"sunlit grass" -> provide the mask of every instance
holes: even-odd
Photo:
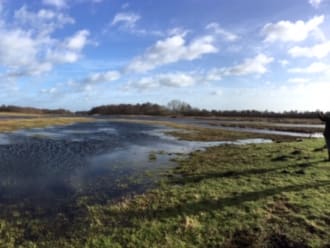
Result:
[[[258,145],[216,147],[205,151],[193,153],[190,157],[179,162],[180,166],[173,171],[167,181],[162,184],[160,188],[141,196],[112,205],[89,207],[91,216],[97,220],[95,232],[96,237],[89,238],[89,247],[151,247],[160,245],[160,247],[322,247],[329,244],[330,240],[330,193],[330,163],[324,161],[326,153],[318,150],[324,143],[320,140],[307,140],[302,142]]]
[[[164,174],[157,188],[140,195],[126,198],[116,202],[111,201],[93,202],[89,196],[78,197],[74,202],[52,215],[42,208],[31,212],[17,205],[3,206],[0,221],[0,246],[9,247],[188,247],[327,247],[330,243],[330,163],[326,161],[327,153],[322,139],[307,139],[302,141],[240,146],[230,145],[209,148],[177,159],[178,166]],[[211,140],[215,137],[231,138],[240,137],[241,133],[235,134],[194,127],[178,124],[170,125],[179,129],[174,135],[185,133],[193,135],[181,138],[204,140]],[[47,118],[43,121],[39,125],[54,125],[55,120]],[[157,159],[156,154],[149,154],[150,161]],[[64,124],[60,119],[56,118],[59,125]],[[187,132],[179,132],[183,128]],[[65,122],[71,119],[65,117]]]
[[[0,116],[8,116],[15,117],[15,116],[19,117],[24,116],[35,117],[42,116],[42,114],[27,113],[15,112],[0,112]]]
[[[230,131],[219,128],[212,128],[202,127],[197,125],[191,124],[185,124],[177,123],[169,121],[145,120],[131,119],[111,119],[111,121],[116,122],[128,122],[145,124],[149,125],[164,126],[175,129],[174,130],[166,132],[168,134],[174,136],[179,139],[191,141],[231,141],[241,139],[249,139],[260,138],[271,139],[277,141],[290,141],[298,139],[295,137],[277,135],[267,134],[261,134],[248,132],[244,132]]]
[[[35,128],[39,128],[56,125],[67,125],[72,124],[78,122],[90,122],[94,120],[95,119],[90,118],[72,117],[38,117],[40,118],[22,119],[10,119],[0,120],[0,132],[5,132],[12,131],[20,129]]]

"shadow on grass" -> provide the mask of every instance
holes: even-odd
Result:
[[[199,174],[195,176],[185,175],[184,175],[178,179],[176,178],[170,179],[170,183],[177,184],[182,184],[180,185],[191,183],[197,183],[207,179],[223,178],[232,177],[236,177],[253,175],[264,174],[277,171],[281,172],[282,169],[283,173],[287,173],[286,169],[302,169],[310,167],[321,162],[324,162],[324,159],[319,161],[308,162],[298,163],[293,165],[289,165],[271,168],[251,169],[250,170],[238,171],[232,170],[224,172],[218,173],[217,172],[213,173],[209,173]]]
[[[147,218],[153,219],[154,218],[167,218],[177,216],[182,214],[187,215],[193,215],[198,213],[202,211],[212,211],[222,209],[226,207],[238,206],[246,202],[252,202],[256,201],[279,194],[287,192],[297,192],[302,191],[308,189],[316,189],[321,187],[330,186],[330,180],[328,181],[321,181],[309,184],[292,185],[288,186],[268,189],[260,191],[248,192],[237,195],[232,197],[223,198],[216,200],[203,200],[198,202],[186,203],[179,204],[175,206],[171,207],[159,207],[156,209],[136,210],[132,210],[124,211],[126,210],[111,211],[110,215],[115,215],[120,216],[126,218],[134,217]]]

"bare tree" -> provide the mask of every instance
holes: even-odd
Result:
[[[177,100],[171,100],[167,105],[168,108],[175,113],[183,113],[181,114],[188,112],[192,110],[192,107],[187,103],[183,101]]]

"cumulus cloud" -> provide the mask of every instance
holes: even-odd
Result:
[[[22,66],[26,66],[31,63],[31,59],[36,57],[38,51],[37,47],[38,45],[29,33],[19,29],[15,30],[10,30],[0,29],[0,34],[2,38],[0,40],[0,64],[5,66],[12,67],[18,66],[18,67]]]
[[[81,30],[77,32],[73,36],[68,39],[66,43],[67,43],[66,46],[68,49],[80,51],[81,50],[86,46],[88,39],[88,37],[90,34],[88,30]]]
[[[214,44],[214,36],[203,36],[195,39],[187,43],[184,35],[175,35],[162,40],[157,41],[156,44],[146,50],[146,52],[141,56],[135,58],[127,67],[127,71],[142,72],[146,72],[154,69],[157,67],[168,64],[174,63],[185,60],[190,61],[201,58],[204,55],[218,52],[218,50]]]
[[[137,23],[141,18],[142,17],[138,14],[133,12],[120,12],[115,15],[111,23],[105,28],[103,32],[108,32],[110,28],[114,27],[114,26],[118,27],[121,31],[123,31],[136,35],[140,35],[147,36],[145,35],[158,36],[163,36],[163,32],[162,32],[158,30],[146,30],[148,29],[138,27]]]
[[[30,11],[24,6],[14,13],[13,24],[3,21],[0,26],[0,57],[0,65],[5,69],[5,74],[9,77],[21,77],[29,75],[38,75],[51,70],[55,64],[62,63],[72,63],[77,61],[81,56],[82,49],[86,46],[89,33],[87,30],[82,30],[68,38],[61,40],[53,37],[53,32],[67,24],[71,24],[75,21],[71,17],[54,11],[42,9],[36,12]]]
[[[206,27],[206,29],[211,30],[213,33],[222,37],[226,40],[232,42],[237,40],[240,38],[235,34],[230,32],[220,27],[221,26],[217,23],[214,22],[209,24]]]
[[[81,81],[82,84],[88,84],[88,85],[101,83],[114,81],[118,80],[121,76],[119,72],[117,71],[107,71],[105,72],[100,72],[92,74],[86,78],[82,80]]]
[[[56,94],[58,91],[59,90],[55,87],[51,87],[53,88],[45,89],[41,89],[41,91],[40,92],[44,94],[50,94],[48,95]]]
[[[290,78],[288,81],[289,83],[300,84],[308,83],[310,80],[311,79],[303,78]]]
[[[137,14],[132,12],[120,12],[122,13],[117,13],[113,19],[112,23],[110,24],[113,26],[117,25],[121,25],[124,27],[129,28],[133,28],[136,24],[137,21],[141,18],[140,15]]]
[[[266,73],[267,71],[267,65],[268,65],[274,61],[274,58],[261,53],[262,54],[259,54],[253,58],[248,58],[244,60],[241,64],[235,65],[231,67],[212,68],[204,73],[199,75],[198,79],[202,82],[207,82],[218,81],[222,80],[223,77],[230,76],[234,76],[257,75],[261,75]]]
[[[289,65],[290,62],[288,60],[282,59],[284,60],[280,60],[278,61],[282,67],[287,67],[285,66]]]
[[[330,66],[327,64],[319,62],[316,62],[306,67],[297,67],[289,69],[289,72],[292,73],[305,73],[309,74],[318,73],[323,73],[330,72]]]
[[[43,0],[43,2],[42,0],[43,4],[53,6],[60,9],[60,8],[64,8],[67,7],[67,3],[66,0]]]
[[[71,80],[66,83],[67,87],[69,90],[70,94],[75,93],[88,93],[96,92],[95,89],[97,89],[100,84],[105,83],[109,83],[115,81],[116,81],[121,78],[121,73],[118,71],[113,70],[110,70],[106,71],[93,73],[85,77],[78,80]]]
[[[61,28],[67,24],[74,24],[75,20],[71,17],[63,13],[46,9],[41,9],[36,12],[29,11],[27,7],[23,6],[14,13],[14,17],[18,25],[21,26],[35,29],[44,33],[49,33],[53,31],[58,28]]]
[[[222,79],[224,70],[220,68],[221,69],[216,68],[212,68],[214,69],[210,69],[206,74],[205,77],[205,81],[220,81]]]
[[[180,88],[185,87],[193,86],[197,81],[197,79],[193,74],[189,73],[180,72],[176,72],[174,73],[168,73],[156,75],[148,77],[144,77],[137,81],[137,82],[129,84],[126,88],[136,88],[142,90],[152,89],[164,87]]]
[[[311,47],[306,47],[296,46],[292,48],[288,51],[291,56],[294,57],[298,57],[317,58],[319,59],[327,57],[330,53],[330,41],[328,41],[313,46]]]
[[[294,22],[289,21],[285,20],[280,21],[277,23],[269,23],[264,26],[261,33],[265,37],[264,41],[269,42],[274,42],[278,41],[287,42],[300,42],[306,40],[312,32],[320,32],[319,27],[324,21],[325,17],[322,15],[320,16],[316,16],[305,22],[301,20]]]
[[[61,42],[57,42],[51,50],[47,50],[46,54],[44,59],[50,63],[52,64],[63,63],[74,63],[78,61],[81,57],[82,55],[81,53],[84,48],[87,44],[88,42],[89,31],[85,30],[81,30],[79,31],[78,31],[73,35],[65,40]]]
[[[309,0],[309,2],[314,8],[318,8],[323,1],[324,0]]]
[[[222,89],[217,89],[212,91],[211,90],[211,95],[216,96],[222,96],[224,93]]]
[[[264,85],[257,88],[223,88],[223,95],[220,97],[214,96],[214,98],[211,96],[205,99],[205,102],[211,101],[210,108],[216,104],[222,106],[229,106],[233,109],[241,110],[242,109],[247,109],[268,110],[283,111],[291,109],[303,111],[320,109],[325,110],[330,109],[330,104],[328,94],[330,90],[330,84],[326,81],[315,81],[307,83],[295,83],[284,85],[279,84],[271,85]]]
[[[244,62],[238,65],[231,67],[221,69],[224,75],[230,75],[239,76],[251,74],[263,74],[267,72],[267,65],[273,62],[274,60],[275,59],[264,54],[258,54],[256,57],[252,58],[245,59]]]

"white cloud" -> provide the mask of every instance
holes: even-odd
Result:
[[[214,69],[210,69],[206,74],[205,77],[205,81],[220,81],[222,79],[223,75],[223,69],[213,68]]]
[[[121,12],[116,14],[111,23],[111,24],[106,27],[102,32],[107,33],[112,27],[117,26],[121,31],[125,31],[135,35],[140,35],[147,36],[145,35],[158,36],[163,36],[163,32],[158,30],[149,30],[142,28],[137,27],[137,23],[141,18],[141,16],[133,12]]]
[[[280,66],[287,67],[285,66],[289,65],[290,62],[289,61],[284,59],[285,60],[281,60],[277,61],[282,65]]]
[[[272,110],[276,111],[295,110],[303,111],[310,110],[315,110],[319,109],[326,110],[330,109],[330,104],[328,95],[330,91],[330,83],[326,81],[315,81],[309,83],[281,85],[277,86],[271,85],[270,86],[266,85],[255,88],[222,88],[223,93],[221,97],[211,96],[205,99],[204,104],[208,104],[209,108],[214,108],[214,106],[224,106],[231,109],[241,110],[243,109]],[[199,102],[191,102],[192,106]]]
[[[32,28],[45,33],[49,33],[54,31],[55,29],[60,28],[67,24],[74,24],[75,20],[71,17],[63,13],[57,12],[51,10],[41,9],[36,12],[29,11],[26,6],[24,6],[14,12],[14,17],[18,25],[28,28]]]
[[[50,51],[47,57],[47,59],[53,63],[73,63],[77,62],[80,58],[80,54],[73,51],[65,50],[55,50],[51,52]]]
[[[55,87],[51,87],[53,88],[45,89],[41,89],[41,91],[40,92],[44,94],[49,94],[50,95],[54,94],[58,92],[58,89]]]
[[[121,8],[123,9],[127,9],[130,5],[127,1],[126,3],[122,4]]]
[[[67,40],[67,45],[66,45],[68,49],[80,51],[81,50],[86,46],[88,39],[89,34],[90,34],[88,30],[81,30]]]
[[[261,33],[265,37],[264,41],[269,42],[274,42],[278,41],[287,42],[300,42],[306,40],[312,32],[320,32],[319,27],[324,21],[325,17],[323,15],[319,16],[316,16],[305,22],[301,20],[295,22],[291,22],[286,20],[275,23],[269,23],[264,26]]]
[[[324,0],[309,0],[309,2],[314,8],[318,8],[323,1]]]
[[[137,57],[128,65],[127,70],[137,72],[146,72],[154,69],[160,66],[173,63],[184,60],[190,61],[201,58],[203,55],[207,54],[216,53],[218,50],[213,43],[214,43],[214,38],[211,36],[204,36],[197,38],[193,40],[187,45],[184,35],[175,35],[162,40],[157,41],[155,45],[146,50],[146,52],[141,56]]]
[[[213,91],[212,90],[211,95],[216,96],[222,96],[224,93],[222,89],[217,89]]]
[[[67,3],[66,0],[43,0],[43,4],[53,6],[60,9],[60,8],[64,8],[67,7]]]
[[[22,30],[8,30],[0,29],[0,36],[2,37],[0,40],[0,64],[6,66],[11,67],[15,67],[26,66],[30,64],[32,59],[35,58],[38,53],[38,43],[32,38],[30,33]]]
[[[298,67],[289,69],[289,72],[292,73],[305,73],[309,74],[318,73],[323,73],[330,72],[330,66],[326,64],[320,62],[316,62],[314,63],[313,63],[307,67]]]
[[[267,72],[267,65],[273,62],[274,60],[275,59],[264,54],[258,54],[256,57],[252,58],[245,59],[243,63],[232,67],[224,68],[222,70],[223,74],[226,75],[230,75],[239,76],[251,74],[263,74]]]
[[[265,54],[259,54],[255,57],[246,59],[240,64],[230,67],[215,68],[211,69],[205,73],[199,75],[199,78],[201,82],[205,82],[218,81],[222,80],[223,77],[230,76],[241,76],[248,75],[252,74],[261,75],[267,72],[267,65],[268,65],[274,61],[273,57],[266,56]]]
[[[320,59],[326,57],[330,54],[330,41],[326,41],[328,42],[324,42],[311,47],[304,47],[296,46],[292,48],[288,51],[291,56],[294,57],[301,57],[316,58]]]
[[[126,28],[131,28],[135,27],[136,22],[141,18],[138,14],[130,12],[120,12],[122,13],[117,13],[113,19],[111,25],[114,26],[119,24]]]
[[[103,72],[95,73],[86,78],[80,81],[84,84],[89,84],[87,85],[94,84],[102,83],[106,82],[115,81],[119,79],[121,75],[120,74],[118,71],[105,71],[107,72]]]
[[[88,43],[89,30],[80,30],[70,37],[69,37],[64,41],[58,44],[57,45],[53,50],[47,52],[46,58],[49,62],[54,63],[74,63],[78,61],[81,57],[81,52]]]
[[[129,84],[126,88],[136,88],[142,90],[153,89],[157,89],[163,87],[168,87],[179,88],[192,86],[197,82],[197,78],[192,74],[181,72],[177,72],[175,73],[171,73],[161,74],[153,76],[148,77],[144,77],[139,80],[135,83],[133,83]]]
[[[290,83],[298,84],[302,84],[306,83],[310,81],[310,79],[304,78],[291,78],[287,81]]]
[[[221,26],[217,23],[214,22],[209,24],[206,27],[206,29],[213,31],[214,34],[222,36],[225,40],[233,42],[240,38],[237,35],[230,32],[220,27]]]
[[[75,21],[70,17],[64,14],[49,10],[42,9],[36,12],[30,11],[24,6],[14,13],[13,24],[3,21],[0,26],[0,60],[0,65],[8,77],[19,77],[39,75],[52,70],[55,64],[62,63],[71,63],[75,62],[81,57],[81,53],[87,42],[88,30],[79,31],[71,37],[62,40],[53,37],[54,31],[62,27],[67,24],[71,24]]]

